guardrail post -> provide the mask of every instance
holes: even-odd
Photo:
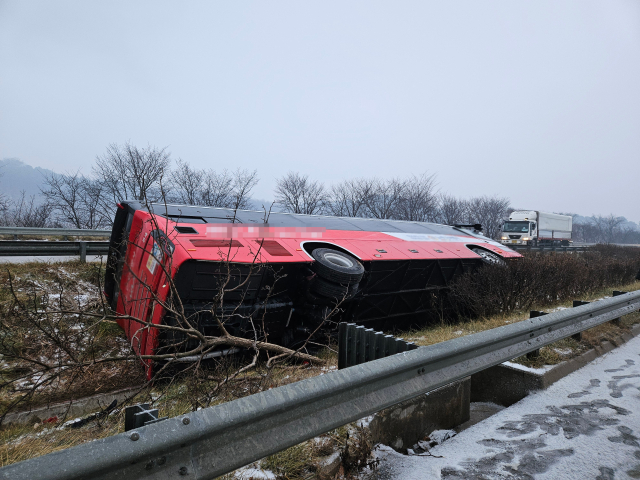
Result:
[[[620,326],[621,324],[621,318],[619,317],[617,318],[612,320],[611,323],[616,326]],[[613,290],[613,297],[619,296],[628,293],[628,292],[623,291],[619,291],[615,290],[614,292]]]
[[[375,332],[375,359],[385,358],[385,335],[381,332]]]
[[[167,417],[160,418],[158,409],[151,409],[150,404],[139,404],[125,407],[125,432],[158,422],[166,419]]]
[[[386,341],[385,342],[385,350],[386,356],[396,355],[397,351],[397,347],[396,338],[391,335],[386,335],[388,336],[385,336]]]
[[[338,369],[342,369],[347,367],[348,339],[348,324],[344,322],[339,322],[338,341]]]
[[[16,234],[13,235],[13,240],[16,241],[18,240],[18,235]]]
[[[574,300],[573,303],[573,308],[583,305],[589,304],[591,302],[586,302],[578,300]],[[578,332],[570,337],[579,342],[582,340],[582,332]]]
[[[358,338],[357,328],[356,324],[348,324],[348,348],[347,367],[353,366],[357,364],[357,336]]]
[[[380,332],[376,332],[371,328],[367,328],[351,323],[340,322],[338,333],[338,369],[346,368],[406,351],[418,348],[414,343],[409,343],[401,339]]]
[[[356,342],[357,358],[357,364],[366,363],[367,343],[367,334],[365,326],[356,326],[357,336]]]
[[[526,354],[527,359],[534,359],[540,356],[540,349],[537,349],[533,351]],[[541,311],[537,311],[533,310],[531,311],[530,312],[530,318],[534,318],[545,315],[548,313]]]
[[[85,241],[80,241],[79,243],[78,241],[79,247],[80,256],[80,260],[82,263],[86,263],[87,246],[87,242]]]
[[[375,336],[376,332],[372,328],[368,328],[366,331],[366,361],[371,361],[376,359],[376,355],[375,346],[376,348]]]

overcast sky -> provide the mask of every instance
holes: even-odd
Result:
[[[368,1],[264,2],[56,1],[0,0],[0,158],[17,157],[29,164],[59,171],[82,169],[87,174],[93,161],[111,142],[167,146],[174,156],[200,167],[257,169],[261,180],[253,195],[270,200],[276,178],[293,169],[328,183],[359,176],[400,177],[423,172],[437,173],[440,190],[460,196],[497,194],[509,197],[515,207],[592,214],[616,213],[640,221],[640,1],[614,1]]]

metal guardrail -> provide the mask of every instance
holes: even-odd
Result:
[[[135,479],[211,479],[333,429],[475,373],[639,309],[640,290],[574,308],[555,312],[497,328],[372,361],[305,380],[146,426],[131,431],[4,467],[0,471],[0,479],[14,480]]]
[[[85,237],[89,236],[96,237],[110,237],[111,230],[66,229],[62,228],[46,228],[24,227],[0,227],[0,235],[21,235],[44,236],[80,236]]]
[[[34,241],[30,240],[22,241],[17,240],[19,235],[40,236],[60,236],[67,237],[71,236],[88,237],[110,237],[112,230],[96,230],[53,228],[15,227],[0,227],[0,235],[14,235],[14,241],[0,241],[0,256],[79,256],[81,261],[85,263],[87,255],[107,255],[109,250],[109,241],[103,241],[55,241]]]
[[[107,255],[109,250],[109,241],[36,241],[27,240],[25,241],[0,241],[0,256],[79,256],[81,261],[86,261],[86,255]]]
[[[519,245],[504,245],[513,250],[519,251],[532,252],[584,252],[589,250],[590,246],[541,246]]]

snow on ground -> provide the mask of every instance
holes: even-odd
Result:
[[[640,336],[561,380],[546,390],[534,393],[512,406],[501,411],[430,450],[430,456],[404,456],[383,445],[377,452],[380,462],[378,480],[400,479],[405,480],[440,479],[459,480],[502,479],[571,480],[578,479],[615,480],[640,478]]]

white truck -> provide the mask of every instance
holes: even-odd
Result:
[[[501,233],[501,243],[507,245],[559,245],[568,246],[572,241],[572,216],[548,213],[537,211],[514,211],[503,225]]]

